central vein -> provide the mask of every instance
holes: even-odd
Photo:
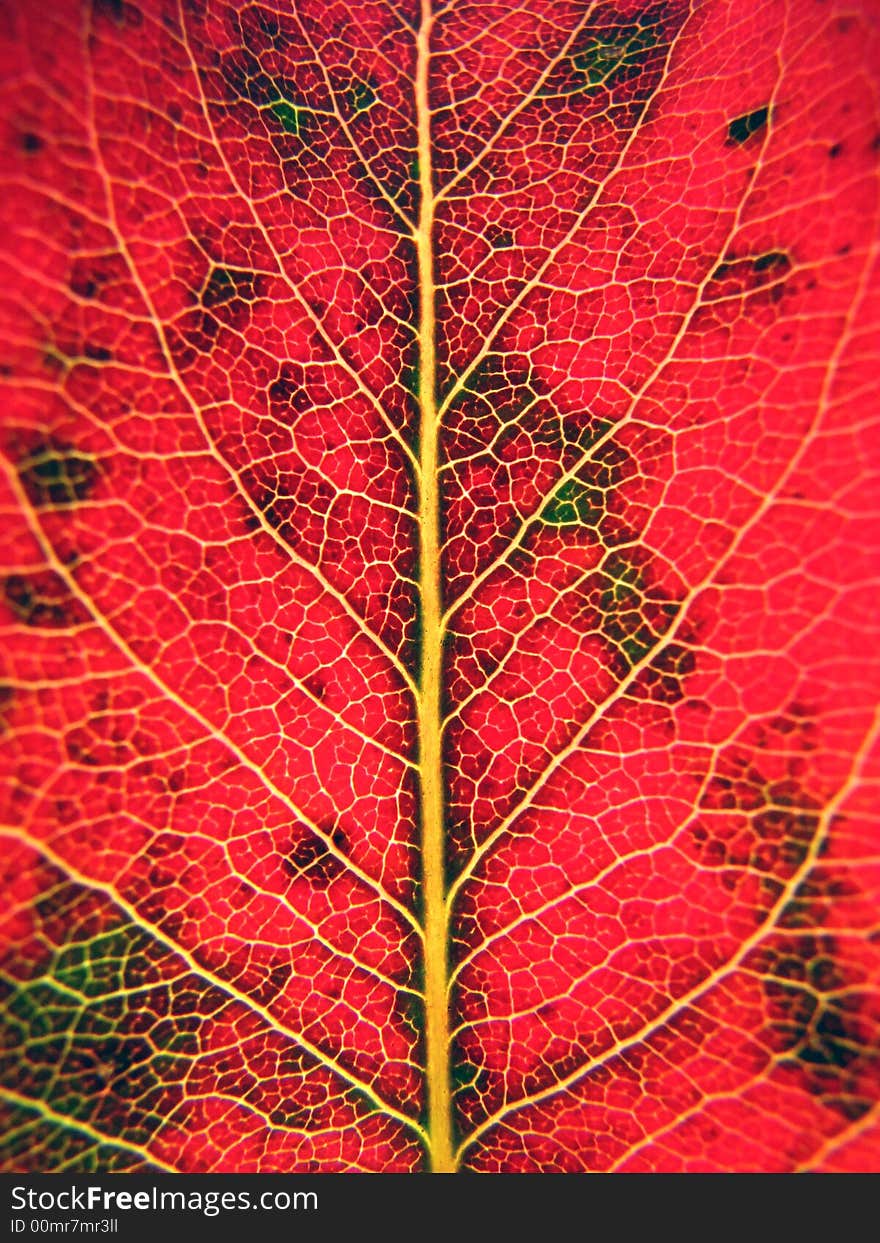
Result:
[[[428,74],[431,21],[430,0],[424,0],[417,43],[416,98],[420,211],[416,235],[420,292],[419,350],[420,356],[419,400],[421,413],[420,440],[421,493],[419,511],[422,657],[418,712],[420,763],[423,901],[424,905],[427,1087],[431,1167],[434,1172],[453,1172],[455,1165],[452,1147],[448,1009],[447,996],[448,970],[445,898],[445,851],[441,727],[442,613],[440,591],[438,448],[438,415],[436,397],[434,278],[432,240],[434,204],[433,199]]]

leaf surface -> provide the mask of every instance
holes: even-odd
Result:
[[[869,1169],[880,1160],[877,754],[877,246],[880,11],[876,4],[533,0],[505,3],[52,0],[3,10],[2,503],[3,1043],[4,1163],[7,1170],[482,1171]]]

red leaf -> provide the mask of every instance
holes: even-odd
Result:
[[[3,651],[5,1168],[12,1170],[867,1170],[880,1160],[877,754],[876,517],[878,6],[543,0],[514,4],[268,3],[58,0],[8,6],[3,22]]]

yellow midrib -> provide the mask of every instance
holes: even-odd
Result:
[[[448,1007],[447,998],[448,962],[445,884],[444,808],[441,739],[442,614],[440,579],[438,452],[438,416],[436,395],[435,324],[432,232],[434,215],[428,75],[431,10],[430,0],[422,0],[421,22],[417,40],[416,101],[420,195],[420,210],[416,236],[420,291],[419,345],[420,459],[420,504],[421,670],[418,703],[422,875],[424,926],[427,1102],[431,1168],[433,1172],[452,1172],[456,1168],[452,1142]]]

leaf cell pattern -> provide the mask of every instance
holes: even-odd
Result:
[[[519,0],[50,0],[0,9],[2,542],[0,714],[4,1169],[20,1171],[533,1171],[866,1170],[880,1163],[880,950],[878,908],[877,372],[880,13],[876,0]]]

